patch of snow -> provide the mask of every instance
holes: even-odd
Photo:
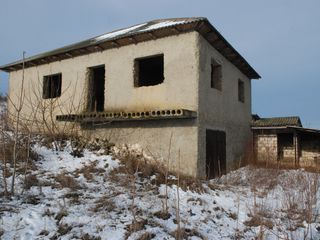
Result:
[[[103,35],[99,36],[95,38],[95,41],[100,41],[117,37],[121,35],[123,35],[135,30],[138,28],[142,27],[143,26],[147,24],[145,23],[137,25],[131,27],[120,30],[115,31],[113,32],[107,33]]]
[[[153,24],[144,29],[140,30],[141,32],[146,31],[162,28],[171,26],[181,24],[187,22],[184,20],[180,21],[166,21]]]

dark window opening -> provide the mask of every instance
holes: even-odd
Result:
[[[134,86],[137,87],[148,86],[152,86],[160,84],[164,81],[164,56],[162,55],[156,55],[158,56],[147,57],[145,58],[135,59],[134,65],[134,75],[135,73],[134,82]]]
[[[61,95],[61,94],[62,74],[60,73],[57,74],[49,75],[48,76],[44,76],[43,81],[43,99],[47,99],[60,97]]]
[[[211,67],[211,88],[214,88],[221,91],[222,89],[222,66],[216,62],[217,61],[212,60]]]
[[[221,176],[221,175],[226,173],[226,136],[225,132],[221,131],[211,130],[206,130],[206,174],[208,179],[209,179]]]
[[[244,83],[243,81],[239,79],[238,82],[238,99],[240,102],[244,102],[245,100],[245,94]]]
[[[104,104],[105,98],[104,94],[105,90],[105,67],[103,66],[97,66],[99,67],[95,67],[89,68],[89,80],[88,85],[89,83],[88,99],[88,103],[87,110],[91,112],[96,111],[96,112],[100,112],[104,111]]]
[[[293,133],[278,133],[277,136],[277,140],[278,156],[278,160],[282,160],[285,158],[289,158],[285,155],[285,151],[292,150],[293,152],[294,148],[294,137]],[[291,158],[293,157],[292,155]]]

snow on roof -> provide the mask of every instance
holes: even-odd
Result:
[[[144,29],[140,30],[141,32],[143,31],[147,31],[156,29],[160,28],[167,27],[175,25],[182,24],[188,22],[185,20],[179,21],[175,21],[169,20],[171,21],[166,21],[153,24]]]
[[[140,24],[127,28],[126,28],[119,30],[104,34],[95,38],[94,40],[98,42],[99,41],[100,41],[117,37],[121,35],[127,34],[139,28],[140,28],[147,24],[145,23],[141,24]]]
[[[125,35],[133,34],[138,33],[154,30],[162,28],[169,27],[175,25],[182,24],[190,22],[190,19],[176,20],[178,19],[171,19],[169,20],[163,20],[153,21],[136,25],[126,28],[107,33],[100,36],[94,38],[93,40],[97,42],[115,38]]]

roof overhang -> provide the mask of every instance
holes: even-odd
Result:
[[[139,24],[125,29],[122,29],[70,45],[50,51],[40,54],[2,66],[0,66],[0,70],[8,72],[16,71],[23,68],[28,68],[53,62],[71,58],[96,52],[100,52],[109,49],[123,46],[156,39],[188,32],[195,31],[199,32],[209,43],[227,59],[232,63],[245,75],[250,79],[257,79],[261,78],[260,76],[249,64],[231,45],[210,23],[206,18],[199,17],[201,18],[181,18],[157,20],[151,21],[143,24]]]
[[[320,130],[318,129],[314,129],[301,127],[291,126],[280,126],[278,127],[252,127],[250,128],[254,131],[259,131],[268,130],[272,131],[273,129],[274,131],[281,130],[288,130],[293,132],[308,133],[315,134],[319,134],[320,136]]]

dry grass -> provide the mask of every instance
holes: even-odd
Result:
[[[189,239],[191,237],[197,237],[201,239],[207,239],[195,229],[183,228],[182,227],[178,233],[178,230],[176,230],[169,234],[177,239]]]
[[[72,176],[65,174],[67,173],[63,173],[55,176],[55,181],[59,183],[60,187],[65,188],[69,188],[73,190],[80,189],[80,187],[76,180]]]
[[[72,227],[67,224],[59,224],[57,231],[57,233],[61,236],[65,235],[72,230]]]
[[[99,212],[104,211],[110,212],[116,208],[115,204],[112,199],[111,197],[106,196],[102,196],[102,197],[95,201],[95,205],[92,209],[91,207],[91,211],[95,212]]]
[[[138,236],[137,240],[149,240],[153,239],[156,235],[153,233],[146,232],[144,233],[139,237]]]
[[[144,178],[150,178],[151,176],[155,176],[150,182],[155,185],[167,184],[168,186],[175,185],[178,183],[177,173],[168,171],[164,163],[154,159],[148,156],[145,156],[143,151],[135,150],[130,149],[127,145],[118,152],[112,151],[113,157],[119,160],[121,164],[120,167],[116,168],[110,172],[109,176],[112,180],[121,182],[126,186],[130,181],[130,179],[125,179],[122,175],[133,175],[138,174],[139,177]],[[202,185],[202,181],[199,179],[184,175],[180,174],[179,178],[180,186],[183,190],[187,190],[199,192],[204,192],[204,189]],[[169,175],[168,179],[165,178]]]
[[[82,240],[101,240],[101,237],[92,236],[87,233],[83,235],[79,238]]]
[[[39,185],[39,181],[36,175],[34,174],[30,174],[25,177],[24,185],[24,189],[28,190],[29,189],[34,186],[38,186]]]
[[[140,231],[144,229],[146,224],[147,224],[147,220],[143,219],[138,220],[140,221],[134,221],[130,224],[126,226],[126,231],[127,231],[125,235],[125,239],[129,239],[128,238],[132,233]]]
[[[76,170],[74,173],[77,177],[78,176],[81,174],[89,181],[89,180],[93,180],[95,175],[103,175],[106,171],[106,170],[102,168],[98,168],[97,165],[98,162],[96,161],[94,162],[89,163],[91,164],[85,165],[81,168]]]

